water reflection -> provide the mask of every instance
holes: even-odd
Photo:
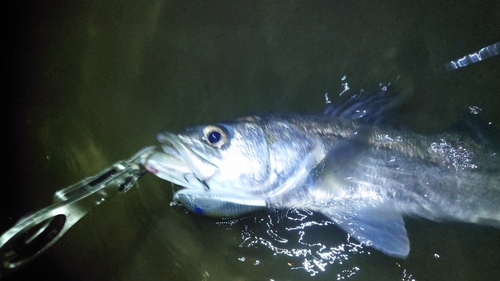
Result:
[[[335,227],[334,223],[316,213],[306,210],[288,209],[290,210],[280,210],[275,213],[238,219],[227,219],[217,222],[218,225],[223,226],[229,231],[233,228],[240,229],[240,248],[261,252],[262,258],[257,260],[252,252],[249,256],[240,255],[237,260],[248,265],[259,265],[263,262],[274,263],[268,256],[281,256],[280,262],[286,264],[289,271],[302,271],[313,277],[328,280],[334,277],[338,280],[345,280],[354,277],[358,272],[363,271],[359,256],[371,256],[372,249],[350,238],[349,235]],[[403,280],[415,280],[400,263],[396,263]],[[242,250],[242,254],[249,251]]]
[[[306,219],[314,214],[312,212],[304,211],[294,209],[286,212],[283,219],[288,220],[296,223],[300,221],[299,225],[286,227],[280,237],[281,230],[272,230],[278,222],[273,222],[272,218],[268,216],[269,221],[265,222],[267,229],[268,238],[254,236],[248,229],[242,234],[243,242],[240,247],[251,247],[258,243],[263,245],[271,250],[275,254],[279,254],[288,256],[294,259],[298,258],[302,262],[289,262],[291,269],[296,270],[303,269],[312,276],[325,271],[327,265],[337,264],[342,265],[344,261],[349,260],[349,256],[356,254],[363,253],[363,248],[361,244],[350,242],[348,238],[345,243],[341,243],[337,245],[329,245],[330,241],[323,242],[312,235],[309,231],[313,232],[313,227],[324,226],[334,224],[327,221],[309,221]],[[327,228],[324,228],[320,231],[331,231]],[[289,247],[298,244],[299,247],[295,248]],[[356,271],[360,268],[354,267]],[[338,267],[334,270],[339,271]]]

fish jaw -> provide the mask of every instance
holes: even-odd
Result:
[[[189,167],[182,159],[178,158],[166,153],[162,152],[155,152],[148,157],[142,160],[142,165],[150,172],[156,176],[160,178],[171,182],[178,185],[189,188],[203,188],[201,184],[192,173]]]
[[[189,167],[191,171],[198,179],[202,181],[206,180],[215,174],[218,170],[216,166],[202,157],[203,156],[197,153],[187,146],[183,142],[178,136],[172,133],[168,132],[159,133],[157,137],[161,144],[162,142],[162,147],[165,153],[172,155],[181,160]]]
[[[163,179],[187,188],[195,188],[206,189],[205,181],[217,172],[217,167],[204,159],[182,143],[182,142],[174,133],[164,132],[158,135],[158,140],[162,143],[163,152],[155,152],[141,162],[148,171]]]

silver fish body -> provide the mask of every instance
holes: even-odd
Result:
[[[174,193],[174,200],[196,213],[212,216],[235,216],[266,208],[294,208],[314,210],[322,213],[357,240],[395,257],[407,257],[410,247],[402,216],[417,216],[436,221],[452,220],[500,226],[500,162],[490,144],[460,133],[445,133],[427,136],[382,126],[370,126],[355,120],[317,116],[265,114],[246,117],[227,122],[188,128],[178,133],[163,132],[157,136],[164,150],[154,154],[143,163],[152,173],[185,188]]]

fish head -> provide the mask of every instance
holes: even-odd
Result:
[[[296,178],[305,176],[305,172],[297,176],[297,171],[305,171],[305,166],[313,166],[310,160],[311,148],[316,142],[303,131],[296,128],[287,121],[276,118],[267,118],[260,116],[252,116],[235,119],[229,122],[190,127],[176,133],[162,132],[157,137],[162,146],[163,151],[154,153],[143,163],[148,170],[159,177],[186,188],[195,188],[199,190],[215,190],[219,192],[236,192],[240,194],[264,195],[275,189],[285,186],[290,177]]]
[[[255,118],[236,119],[232,122],[219,123],[185,128],[178,133],[162,132],[156,136],[161,145],[164,152],[158,152],[150,156],[146,162],[146,167],[156,175],[183,187],[214,190],[239,190],[250,186],[254,186],[266,180],[268,173],[269,151],[267,145],[266,135],[262,127]]]

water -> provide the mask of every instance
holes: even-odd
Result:
[[[333,101],[346,88],[372,90],[387,86],[409,97],[411,104],[404,109],[404,122],[420,132],[432,132],[450,125],[474,106],[482,109],[481,114],[498,129],[500,97],[500,57],[496,56],[454,71],[447,71],[444,64],[500,40],[500,4],[496,1],[423,2],[408,4],[395,1],[287,1],[276,3],[209,1],[181,1],[175,3],[151,1],[41,2],[10,9],[19,19],[10,26],[12,52],[6,54],[17,63],[10,69],[15,75],[15,101],[7,109],[12,145],[6,148],[10,167],[3,176],[10,181],[2,190],[0,233],[26,213],[48,205],[55,191],[96,173],[118,160],[127,158],[144,146],[155,144],[155,135],[158,131],[270,110],[297,112],[319,112],[323,108],[325,91]],[[308,221],[323,224],[292,230],[303,222],[287,220],[270,227],[279,218],[263,212],[232,223],[195,216],[168,205],[172,196],[170,184],[148,175],[126,195],[102,205],[79,223],[63,239],[31,265],[6,280],[24,280],[31,277],[45,277],[57,280],[410,280],[494,280],[500,273],[500,229],[457,223],[443,224],[413,219],[406,220],[412,248],[407,260],[394,259],[367,248],[334,256],[333,264],[323,264],[321,245],[331,248],[346,243],[346,235],[317,214],[310,214]],[[291,256],[279,249],[310,249],[310,256]],[[343,250],[358,249],[349,243]]]

